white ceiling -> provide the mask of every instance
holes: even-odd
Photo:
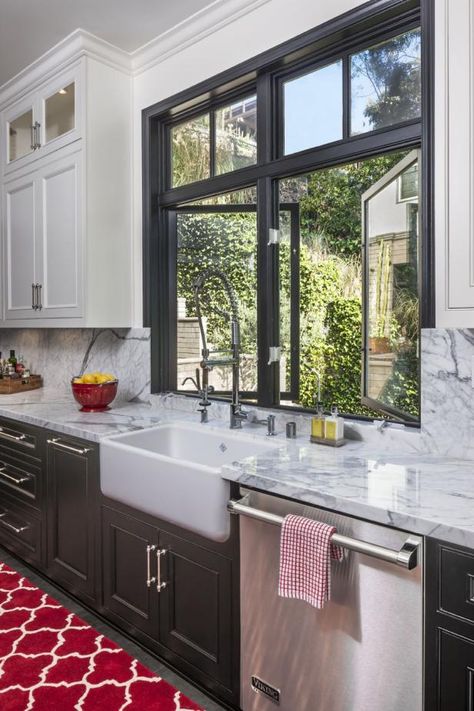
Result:
[[[210,0],[0,0],[0,86],[75,29],[82,28],[129,52],[133,51],[207,6],[216,4]]]

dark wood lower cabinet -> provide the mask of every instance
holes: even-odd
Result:
[[[96,580],[96,538],[95,531],[99,508],[98,455],[97,447],[76,439],[50,436],[47,443],[47,517],[48,521],[47,564],[48,574],[75,594],[91,602],[97,599]]]
[[[238,520],[232,520],[229,541],[217,543],[103,497],[100,490],[99,445],[18,422],[0,418],[0,535],[0,543],[96,610],[194,682],[231,707],[239,708],[240,649],[239,644],[239,569]]]
[[[474,711],[474,554],[470,550],[428,538],[426,544],[426,579],[425,654],[425,711]]]
[[[153,547],[157,545],[158,533],[156,528],[138,519],[104,506],[102,512],[102,530],[103,550],[102,565],[103,587],[103,601],[105,608],[115,615],[116,622],[125,624],[131,632],[136,629],[151,637],[158,624],[158,603],[151,571]]]
[[[229,704],[239,706],[239,644],[237,555],[233,557],[219,553],[219,544],[213,544],[180,529],[167,530],[167,524],[130,510],[114,509],[114,501],[102,506],[102,533],[103,613],[194,681]],[[230,542],[225,548],[228,552],[233,549]]]
[[[161,557],[161,579],[166,585],[160,594],[159,640],[166,647],[227,687],[231,687],[232,677],[231,655],[232,651],[232,582],[231,561],[227,558],[178,537],[162,531],[160,535],[160,551],[165,552]]]

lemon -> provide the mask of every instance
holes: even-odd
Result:
[[[91,374],[84,374],[82,377],[82,382],[88,384],[93,384],[96,382],[96,378],[95,374],[89,373]]]
[[[77,377],[73,379],[73,382],[78,384],[82,384],[83,382],[83,381],[82,377]]]
[[[104,373],[103,376],[105,379],[106,377],[106,381],[112,381],[116,380],[116,377],[112,374],[108,373]]]

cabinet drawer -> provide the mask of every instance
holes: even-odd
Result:
[[[34,429],[18,423],[13,423],[4,420],[0,420],[0,453],[4,446],[8,447],[20,452],[23,452],[31,456],[39,456],[39,447],[38,434]]]
[[[446,546],[441,545],[439,549],[440,583],[440,593],[439,604],[440,612],[445,612],[474,623],[474,555],[466,552],[456,551]]]
[[[0,451],[0,491],[13,495],[35,507],[39,508],[41,500],[41,485],[42,473],[40,468],[34,467],[25,462],[20,461],[13,458]]]
[[[16,504],[3,496],[0,501],[0,542],[13,552],[19,555],[28,561],[40,564],[42,561],[42,523],[40,518],[28,509]]]

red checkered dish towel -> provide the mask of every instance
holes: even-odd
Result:
[[[279,580],[278,595],[282,597],[299,599],[307,602],[320,610],[330,598],[331,576],[331,559],[341,561],[344,555],[343,550],[339,547],[331,543],[331,537],[336,531],[335,527],[305,517],[293,515],[287,515],[284,519],[281,532]]]

